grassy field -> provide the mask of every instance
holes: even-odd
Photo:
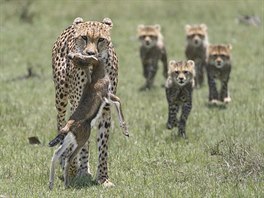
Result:
[[[0,0],[0,136],[0,197],[149,197],[264,197],[264,93],[263,89],[264,71],[264,39],[263,22],[260,27],[248,26],[236,23],[236,18],[240,15],[257,15],[264,21],[263,0],[219,1],[202,0],[182,1],[173,0],[161,1],[152,0],[142,1],[138,0],[132,1],[79,1],[48,0],[27,2],[28,1]],[[109,177],[117,185],[113,188],[107,189],[85,180],[72,188],[65,190],[61,181],[56,177],[54,191],[48,191],[48,178],[50,161],[54,150],[46,145],[56,133],[56,111],[54,105],[54,89],[51,66],[51,49],[54,41],[59,35],[78,15],[87,20],[101,20],[106,16],[111,18],[114,23],[112,37],[120,62],[118,93],[123,102],[125,117],[129,124],[131,137],[127,140],[122,134],[115,115],[109,148]],[[193,92],[193,108],[187,124],[188,141],[175,136],[176,130],[172,131],[166,130],[167,106],[164,89],[160,87],[164,82],[161,68],[159,69],[153,90],[139,93],[138,89],[144,82],[139,56],[139,43],[136,37],[137,24],[160,24],[164,35],[169,58],[179,60],[185,59],[184,54],[185,40],[184,25],[204,22],[208,27],[210,43],[231,43],[233,47],[233,68],[230,82],[231,104],[224,108],[211,108],[207,106],[208,89],[207,85]],[[91,163],[92,171],[95,176],[97,163],[96,132],[94,129],[91,138]],[[42,144],[36,146],[30,145],[27,138],[31,136],[38,136]],[[31,68],[39,77],[24,78],[27,74],[27,68]],[[55,173],[60,174],[59,167]]]

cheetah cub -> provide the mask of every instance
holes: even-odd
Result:
[[[222,44],[220,45],[210,45],[209,48],[209,53],[207,62],[207,74],[208,78],[209,94],[209,103],[212,104],[219,104],[223,102],[226,103],[232,102],[228,92],[228,82],[230,77],[231,69],[231,51],[232,47],[231,44],[224,45]],[[219,79],[221,84],[221,89],[219,93],[218,93],[216,85],[215,79]]]
[[[59,135],[48,144],[52,147],[56,145],[64,140],[60,147],[55,151],[51,162],[49,184],[49,188],[53,190],[55,167],[55,163],[61,156],[67,148],[71,145],[73,146],[66,157],[66,160],[64,170],[64,183],[65,187],[69,187],[69,176],[68,174],[70,165],[73,160],[76,156],[79,151],[84,145],[88,140],[90,135],[91,129],[95,124],[97,118],[101,116],[101,113],[104,107],[112,103],[114,104],[118,113],[120,124],[123,130],[123,133],[127,136],[129,136],[128,131],[121,108],[121,104],[119,98],[113,94],[109,92],[110,81],[107,75],[105,75],[105,67],[103,61],[99,60],[92,56],[83,55],[80,53],[70,53],[68,56],[72,61],[86,72],[86,75],[90,77],[85,86],[78,107],[70,117],[66,125],[60,131]],[[92,67],[92,73],[90,68],[88,67]]]
[[[204,81],[204,75],[206,64],[207,53],[208,43],[208,38],[207,27],[204,23],[199,25],[187,25],[185,26],[186,36],[186,43],[187,41],[185,52],[186,58],[189,60],[193,60],[195,63],[195,70],[196,74],[195,81],[195,87],[197,88],[201,87]]]
[[[164,44],[163,37],[161,33],[161,29],[160,25],[156,24],[157,25],[139,25],[138,28],[138,36],[140,43],[141,41],[140,52],[140,56],[142,64],[143,70],[143,74],[146,81],[144,86],[140,87],[140,91],[149,89],[153,87],[154,79],[158,69],[158,61],[161,60],[163,64],[163,75],[166,79],[167,77],[167,56],[166,49]]]
[[[167,129],[171,129],[178,126],[178,134],[185,138],[186,138],[186,134],[185,130],[186,126],[186,122],[192,108],[192,94],[194,85],[195,69],[195,64],[192,60],[176,62],[177,61],[173,60],[169,62],[169,66],[168,77],[165,86],[167,102],[168,102],[168,114]],[[178,111],[179,113],[180,106],[182,111],[178,122],[177,115]]]

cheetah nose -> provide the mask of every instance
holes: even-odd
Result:
[[[93,51],[87,51],[87,55],[94,56],[95,54],[95,52]]]
[[[182,81],[185,79],[182,77],[180,77],[179,80]]]

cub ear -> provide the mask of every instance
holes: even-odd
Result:
[[[188,60],[187,62],[187,66],[188,65],[194,68],[195,66],[195,64],[193,60]]]
[[[159,24],[155,24],[154,26],[156,30],[160,31],[161,30],[161,26]]]
[[[176,61],[174,60],[170,60],[169,62],[169,66],[170,64],[171,66],[176,64]]]
[[[207,25],[205,24],[200,24],[200,26],[206,33],[207,29]]]
[[[232,50],[232,45],[231,44],[227,44],[227,48],[230,50]]]
[[[211,44],[209,44],[208,48],[207,48],[209,53],[213,50],[214,46]]]
[[[113,23],[111,19],[109,18],[104,18],[102,22],[103,23],[109,26],[111,30],[112,26],[113,28]]]
[[[171,73],[174,69],[176,62],[175,60],[170,60],[169,63],[168,69],[168,73]]]
[[[138,25],[137,29],[139,33],[145,26],[143,24],[139,24],[141,25]]]
[[[187,24],[186,26],[185,24],[185,31],[188,32],[189,32],[190,28],[191,30],[191,25]]]

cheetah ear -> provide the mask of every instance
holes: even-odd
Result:
[[[211,44],[209,45],[208,46],[208,52],[210,53],[212,51],[213,47],[213,45]]]
[[[139,33],[145,26],[143,24],[139,24],[141,25],[138,25],[137,29]]]
[[[176,63],[176,61],[174,60],[170,60],[169,63],[169,65],[175,65]]]
[[[187,63],[188,67],[189,65],[192,71],[193,76],[197,75],[195,73],[195,62],[192,60],[188,60]],[[193,85],[194,87],[194,83],[193,81]]]
[[[169,69],[168,73],[171,73],[174,69],[176,63],[178,63],[174,60],[170,60],[169,62],[169,66],[168,71]]]
[[[138,24],[137,30],[138,38],[139,38],[142,32],[142,30],[146,27],[142,24],[140,24],[139,26]]]
[[[188,65],[194,68],[195,66],[195,64],[193,60],[188,60],[187,62],[187,66]]]
[[[231,44],[227,44],[227,48],[230,50],[232,50],[232,45]]]
[[[74,19],[73,24],[74,25],[81,23],[85,22],[84,21],[83,19],[84,18],[78,17]]]
[[[159,24],[155,24],[154,26],[156,30],[161,31],[161,26]]]
[[[185,24],[185,31],[188,32],[189,32],[190,28],[191,30],[191,25],[187,24],[186,26]]]
[[[109,18],[104,18],[102,22],[103,23],[109,26],[111,30],[112,26],[113,28],[113,23],[111,19]]]
[[[206,33],[207,29],[207,25],[205,24],[200,24],[200,26]]]

